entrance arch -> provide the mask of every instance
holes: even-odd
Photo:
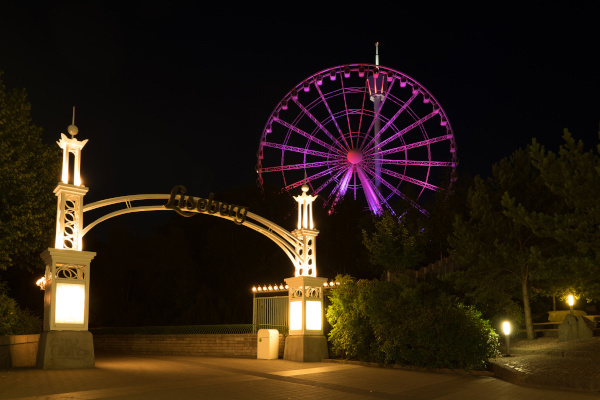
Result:
[[[89,188],[82,185],[80,175],[81,152],[88,140],[80,141],[74,137],[79,131],[74,124],[69,127],[70,139],[63,134],[58,144],[63,150],[63,166],[61,179],[54,191],[57,197],[57,208],[55,246],[41,253],[46,265],[45,276],[37,282],[44,291],[44,331],[40,338],[38,368],[90,368],[95,366],[92,336],[88,330],[90,263],[97,253],[83,251],[82,238],[94,227],[100,223],[116,216],[137,212],[172,210],[185,217],[205,213],[230,220],[238,225],[244,225],[266,236],[283,250],[295,267],[295,277],[284,280],[289,284],[290,314],[290,335],[295,335],[286,348],[286,359],[300,361],[314,361],[309,357],[327,357],[327,348],[322,326],[323,312],[322,303],[324,278],[316,277],[316,237],[320,231],[315,229],[312,213],[312,204],[316,197],[307,194],[309,187],[305,183],[302,187],[302,194],[294,197],[298,204],[298,228],[290,232],[269,220],[248,211],[248,207],[217,201],[212,192],[207,199],[189,196],[185,187],[181,185],[174,186],[170,194],[147,194],[124,196],[98,201],[84,206],[83,199]],[[125,208],[111,212],[97,219],[84,228],[83,223],[83,213],[115,204],[124,204]],[[142,200],[168,201],[164,204],[132,206],[132,202]],[[64,351],[76,351],[78,354],[74,361],[61,358]],[[69,169],[70,159],[74,165]]]
[[[82,209],[82,213],[118,204],[123,204],[125,208],[106,214],[87,225],[81,232],[82,237],[98,224],[114,217],[131,213],[155,211],[174,211],[185,217],[191,217],[203,213],[229,220],[235,223],[249,228],[269,238],[281,249],[295,266],[314,264],[312,276],[316,276],[316,265],[314,257],[303,257],[315,252],[315,243],[313,238],[311,248],[303,251],[303,244],[302,235],[298,235],[288,231],[280,226],[265,218],[248,211],[248,207],[230,204],[214,200],[214,193],[210,194],[208,199],[190,196],[186,196],[187,190],[183,185],[176,185],[170,194],[143,194],[110,198],[85,205]],[[149,200],[162,200],[163,204],[134,206],[132,202],[147,201]],[[312,211],[310,216],[307,215],[307,220],[312,220]],[[221,208],[226,209],[223,213]]]

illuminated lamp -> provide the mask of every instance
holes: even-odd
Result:
[[[503,332],[505,336],[506,342],[506,356],[510,356],[510,341],[511,325],[509,321],[504,321],[502,325]]]
[[[302,275],[285,279],[286,283],[289,288],[289,335],[286,341],[284,359],[295,361],[319,361],[327,357],[327,348],[326,339],[323,333],[323,320],[324,316],[323,307],[324,287],[328,286],[327,279]]]
[[[360,78],[364,77],[365,71],[364,65],[363,67],[362,64],[359,68],[359,76]]]
[[[87,331],[88,327],[89,281],[89,266],[96,253],[50,248],[41,254],[46,264],[45,284],[44,305],[44,331],[59,330],[76,330]]]
[[[574,296],[571,294],[569,294],[567,298],[567,302],[570,308],[570,314],[573,315],[574,315],[574,308],[573,310],[574,302]]]

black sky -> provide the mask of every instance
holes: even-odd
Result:
[[[563,128],[568,127],[576,137],[584,139],[588,145],[596,144],[600,119],[599,78],[597,58],[600,39],[598,24],[598,1],[486,2],[476,6],[449,2],[364,2],[355,7],[348,2],[298,2],[236,8],[233,3],[208,8],[196,3],[153,1],[124,2],[48,2],[35,8],[26,3],[3,5],[0,12],[0,68],[9,87],[26,87],[33,110],[34,123],[44,128],[44,140],[52,144],[71,122],[71,106],[77,106],[76,124],[80,130],[79,139],[90,139],[83,152],[82,177],[90,190],[85,202],[122,195],[144,193],[166,193],[176,184],[184,184],[200,196],[220,189],[251,184],[256,178],[254,168],[259,138],[270,112],[290,89],[305,78],[325,68],[351,63],[374,63],[374,43],[379,40],[381,64],[411,75],[435,95],[449,116],[455,133],[461,169],[474,174],[488,174],[493,163],[536,138],[553,148],[560,143]]]

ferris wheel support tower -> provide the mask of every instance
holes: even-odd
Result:
[[[379,56],[378,49],[379,41],[374,44],[376,48],[375,61],[376,70],[368,79],[370,98],[374,105],[373,109],[375,116],[373,130],[374,144],[376,151],[380,151],[380,138],[379,134],[381,127],[381,121],[379,115],[381,104],[387,90],[387,82],[384,76],[379,74]],[[376,159],[374,163],[374,171],[375,187],[378,188],[381,186],[381,166],[382,164],[381,159]]]

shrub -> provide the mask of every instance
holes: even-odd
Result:
[[[40,333],[42,329],[42,322],[40,318],[36,316],[28,310],[21,309],[15,300],[8,296],[5,283],[0,282],[0,335],[9,335],[32,334]]]
[[[333,352],[344,357],[370,361],[435,368],[485,369],[488,359],[494,355],[498,345],[497,335],[493,330],[487,320],[482,319],[479,312],[458,302],[454,297],[433,292],[425,285],[414,287],[407,287],[398,282],[358,281],[355,285],[349,277],[343,277],[340,286],[335,288],[330,297],[331,303],[327,313],[328,319],[333,328],[329,335]]]

